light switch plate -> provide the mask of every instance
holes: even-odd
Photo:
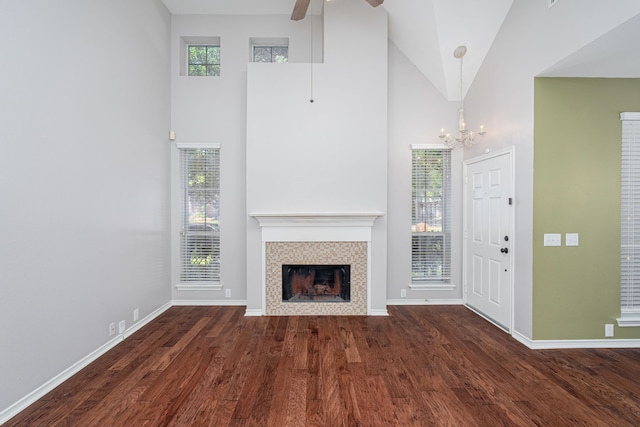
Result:
[[[605,324],[605,337],[613,337],[614,335],[614,325],[612,324]]]
[[[577,233],[566,233],[565,238],[565,245],[568,246],[579,246],[579,234]]]
[[[544,246],[561,246],[561,234],[551,233],[545,233],[544,236]]]

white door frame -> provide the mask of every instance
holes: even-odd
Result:
[[[512,193],[511,197],[512,199],[513,207],[509,216],[511,234],[510,238],[512,242],[509,246],[510,276],[511,295],[510,308],[509,324],[505,325],[508,329],[507,333],[512,334],[513,329],[514,309],[514,280],[515,276],[514,272],[515,268],[514,257],[516,245],[513,242],[516,242],[515,229],[515,213],[516,209],[515,184],[515,146],[508,147],[491,152],[463,161],[463,249],[462,272],[462,279],[463,285],[462,289],[464,305],[484,318],[502,329],[502,327],[486,316],[471,307],[467,303],[467,293],[468,289],[467,276],[467,260],[468,256],[467,239],[468,222],[467,213],[468,188],[467,177],[467,171],[469,165],[485,161],[500,156],[507,154],[509,156],[510,168],[510,181]]]

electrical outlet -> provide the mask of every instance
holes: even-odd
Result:
[[[614,325],[612,324],[605,324],[605,337],[613,337],[614,335]]]
[[[139,317],[139,310],[137,307],[135,310],[134,308],[133,315],[133,320],[134,322],[138,321]]]
[[[225,296],[226,298],[230,298],[231,296],[231,289],[225,289]]]
[[[406,298],[406,289],[401,289],[401,290],[400,294],[401,298]]]
[[[119,322],[119,332],[120,334],[124,333],[124,332],[126,328],[126,322],[127,321],[123,320]]]
[[[109,336],[110,336],[114,335],[116,331],[116,327],[115,322],[112,322],[109,326]]]

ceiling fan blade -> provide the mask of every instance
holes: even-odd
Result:
[[[380,5],[385,1],[383,0],[366,0],[371,6],[376,7]]]
[[[307,10],[309,6],[310,0],[296,0],[291,17],[292,20],[297,21],[298,21],[304,18],[307,12]]]

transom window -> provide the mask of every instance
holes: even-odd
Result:
[[[288,46],[253,46],[253,62],[279,63],[284,63],[288,62]]]
[[[188,45],[188,76],[220,76],[220,46],[214,45]]]
[[[412,223],[411,227],[412,237],[412,283],[436,284],[441,283],[449,283],[451,276],[451,205],[450,201],[451,187],[451,153],[449,149],[425,149],[412,146]]]

